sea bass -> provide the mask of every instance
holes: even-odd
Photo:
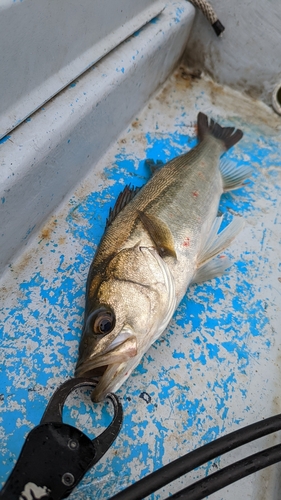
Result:
[[[220,198],[223,192],[239,188],[250,173],[249,167],[235,168],[232,164],[220,163],[220,156],[243,137],[243,132],[230,126],[224,128],[200,112],[197,121],[199,144],[187,153],[175,158],[160,169],[153,176],[141,189],[126,187],[118,198],[114,209],[110,211],[105,230],[88,274],[84,325],[75,376],[101,376],[92,396],[93,401],[103,400],[108,392],[115,392],[129,376],[153,342],[163,333],[190,284],[204,281],[222,274],[229,265],[228,259],[214,258],[228,246],[243,226],[243,221],[240,217],[234,218],[230,224],[218,234],[222,217],[217,217]]]

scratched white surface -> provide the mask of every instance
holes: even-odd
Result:
[[[2,49],[0,54],[1,76],[0,127],[0,138],[4,136],[66,86],[136,31],[161,12],[166,4],[163,0],[143,0],[136,2],[121,0],[114,2],[106,0],[80,0],[79,4],[75,1],[69,0],[57,2],[46,0],[39,0],[31,7],[30,3],[22,0],[0,0],[0,44]]]
[[[239,427],[281,412],[280,393],[280,297],[281,293],[280,208],[281,190],[280,119],[264,106],[206,80],[193,80],[178,70],[124,132],[117,142],[57,210],[19,259],[11,265],[1,280],[1,412],[0,416],[1,482],[5,481],[18,455],[27,432],[39,422],[48,400],[56,387],[66,379],[73,376],[82,324],[86,278],[89,266],[103,231],[108,211],[125,184],[142,185],[149,177],[143,161],[147,158],[166,161],[196,145],[195,121],[198,111],[202,110],[222,124],[239,126],[244,132],[244,139],[226,155],[238,165],[247,162],[253,166],[253,177],[243,189],[223,195],[220,208],[227,223],[235,212],[246,218],[245,228],[226,253],[231,259],[233,265],[226,276],[190,288],[165,333],[149,350],[139,366],[118,392],[125,414],[123,428],[110,451],[86,476],[72,497],[76,499],[106,499],[137,479],[195,448]],[[237,498],[261,500],[278,498],[280,467],[275,466],[224,489],[211,497],[216,500],[233,500]],[[92,405],[86,393],[69,399],[65,414],[66,421],[77,424],[91,436],[96,435],[109,420],[105,404]],[[227,456],[210,463],[150,496],[154,500],[163,499],[183,486],[230,461]],[[238,459],[259,449],[255,444],[237,451],[230,456]],[[278,435],[263,439],[263,446],[270,446],[279,441]]]
[[[13,260],[13,256],[29,239],[75,185],[82,179],[107,151],[111,144],[117,140],[119,134],[143,107],[151,96],[168,77],[183,53],[192,25],[195,9],[187,0],[169,0],[166,7],[162,13],[104,57],[62,92],[50,101],[11,133],[0,140],[0,198],[1,202],[0,259],[0,271]]]

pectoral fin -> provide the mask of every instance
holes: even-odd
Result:
[[[153,241],[158,252],[161,257],[167,256],[171,256],[177,259],[176,252],[174,246],[174,241],[173,236],[169,228],[161,219],[156,216],[151,214],[147,214],[143,212],[138,210],[137,212],[140,220]]]

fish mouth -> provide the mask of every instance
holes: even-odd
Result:
[[[112,392],[118,389],[122,382],[122,378],[117,376],[122,375],[126,362],[137,355],[137,344],[136,337],[132,336],[116,346],[114,342],[109,346],[105,353],[98,354],[84,360],[83,358],[78,361],[75,372],[75,377],[101,377],[91,396],[92,401],[97,402],[104,400],[109,392]]]

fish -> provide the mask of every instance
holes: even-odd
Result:
[[[105,230],[89,270],[87,281],[84,322],[75,376],[100,377],[91,397],[94,402],[102,401],[109,392],[116,392],[140,362],[146,352],[165,330],[189,286],[222,275],[230,265],[230,259],[217,257],[232,241],[243,227],[243,217],[234,217],[228,226],[220,232],[222,217],[217,216],[221,196],[224,192],[240,188],[251,174],[251,168],[244,165],[238,168],[232,163],[221,161],[221,156],[242,139],[243,132],[233,127],[223,127],[200,111],[197,117],[198,144],[191,150],[173,159],[159,169],[157,164],[154,175],[142,188],[127,187],[119,194],[114,208],[110,209]]]

